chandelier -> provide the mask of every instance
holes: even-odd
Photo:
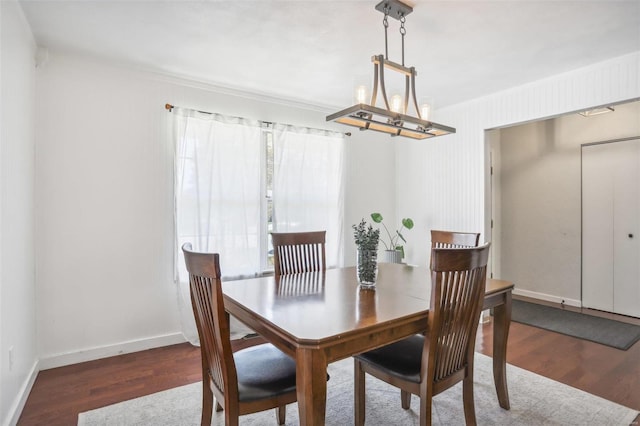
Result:
[[[374,68],[373,87],[370,102],[366,103],[366,87],[360,85],[356,90],[356,104],[343,110],[327,116],[326,120],[357,127],[361,130],[372,130],[387,133],[393,136],[402,136],[417,139],[423,139],[455,133],[454,128],[443,125],[430,121],[428,115],[432,105],[424,104],[419,107],[415,91],[415,79],[417,72],[414,67],[406,67],[404,61],[404,38],[406,33],[405,24],[406,16],[412,12],[413,8],[397,0],[383,0],[374,8],[384,14],[385,55],[376,55],[372,57]],[[401,22],[400,30],[402,45],[402,64],[390,61],[388,57],[388,16]],[[393,95],[390,102],[385,85],[385,69],[404,75],[404,96]],[[384,109],[375,105],[378,98],[378,89],[384,102]],[[410,102],[415,110],[416,116],[409,115],[408,111]]]

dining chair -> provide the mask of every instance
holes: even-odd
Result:
[[[279,425],[285,424],[286,404],[297,402],[296,389],[296,366],[294,360],[270,344],[262,344],[232,353],[230,338],[229,317],[225,311],[218,253],[194,253],[190,243],[185,243],[182,247],[189,276],[191,300],[200,342],[202,364],[203,392],[201,425],[211,425],[214,396],[216,401],[216,411],[225,410],[225,426],[238,425],[240,415],[276,408],[276,417]]]
[[[354,357],[355,397],[355,425],[363,425],[365,418],[365,373],[371,375],[401,389],[402,408],[409,409],[411,394],[419,395],[420,400],[420,425],[431,425],[431,415],[432,398],[459,382],[463,381],[463,401],[466,425],[476,425],[473,390],[473,370],[475,338],[484,296],[487,264],[490,242],[480,247],[468,248],[432,248],[431,283],[431,294],[426,335],[418,334],[392,344],[358,355]]]
[[[326,271],[325,245],[326,231],[316,231],[312,232],[299,232],[283,233],[271,232],[274,251],[274,264],[275,276],[304,272],[322,271]]]
[[[431,230],[431,248],[453,248],[476,247],[478,246],[479,242],[480,233],[461,232],[437,230]]]
[[[457,232],[437,230],[431,230],[431,248],[476,247],[478,246],[479,242],[480,233],[461,232]]]

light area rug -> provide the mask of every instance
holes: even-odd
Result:
[[[500,409],[495,391],[492,373],[492,359],[476,352],[475,364],[474,389],[477,421],[479,425],[610,425],[630,425],[639,412],[511,365],[507,365],[507,373],[511,410]],[[128,425],[183,426],[200,424],[201,402],[201,382],[184,386],[81,413],[78,420],[78,426],[111,425],[123,426]],[[400,405],[400,390],[367,375],[366,425],[419,425],[419,400],[413,395],[410,410],[403,410]],[[338,426],[353,424],[353,359],[346,359],[329,365],[328,370],[331,378],[328,383],[327,391],[326,424]],[[462,398],[462,388],[459,384],[433,398],[433,425],[465,425]],[[255,426],[277,425],[273,409],[264,412],[241,416],[239,424]],[[297,404],[289,404],[287,408],[287,425],[299,425]],[[214,413],[213,425],[224,425],[223,412]]]

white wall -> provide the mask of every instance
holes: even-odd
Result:
[[[0,424],[15,423],[25,401],[26,395],[37,372],[35,273],[34,241],[34,149],[35,43],[21,9],[15,1],[0,1],[0,8],[0,177],[0,414]],[[13,354],[9,358],[10,347]]]
[[[36,165],[38,309],[39,341],[43,368],[113,354],[115,347],[125,351],[169,343],[181,338],[173,280],[173,148],[165,135],[170,113],[164,110],[165,103],[249,118],[322,128],[347,129],[325,122],[326,112],[303,105],[272,101],[247,94],[235,95],[207,86],[140,71],[124,69],[93,60],[51,52],[48,64],[37,72],[37,161]],[[356,131],[347,140],[345,222],[345,254],[347,263],[353,263],[353,243],[349,227],[376,209],[392,210],[394,197],[393,142],[390,138]]]
[[[435,121],[458,128],[456,134],[425,141],[408,141],[398,146],[397,159],[398,164],[396,202],[402,214],[412,215],[417,222],[419,238],[409,240],[410,259],[412,263],[427,264],[429,252],[429,229],[438,228],[454,230],[480,232],[484,230],[485,207],[485,130],[559,115],[565,113],[640,97],[640,51],[621,57],[464,103],[449,107],[436,112]]]
[[[357,224],[364,218],[370,224],[377,226],[371,219],[371,213],[378,212],[383,215],[385,224],[396,224],[401,216],[397,215],[395,203],[395,150],[399,140],[385,134],[373,132],[361,132],[357,129],[351,131],[353,135],[347,144],[347,165],[346,178],[348,183],[345,194],[345,265],[355,265],[356,259],[356,249],[354,241],[352,225]],[[381,243],[379,248],[384,249]]]
[[[497,271],[498,276],[517,282],[519,291],[529,296],[580,306],[581,302],[581,144],[640,136],[640,101],[614,107],[616,112],[583,118],[580,114],[571,114],[548,120],[507,128],[500,131],[500,154],[502,161],[500,186],[502,195],[501,212],[502,223],[501,258],[502,269]]]

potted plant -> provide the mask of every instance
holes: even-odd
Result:
[[[382,240],[386,250],[385,253],[385,261],[392,263],[400,263],[404,257],[404,248],[400,241],[406,243],[406,240],[402,234],[402,232],[405,228],[408,230],[413,229],[414,223],[411,218],[403,218],[401,221],[401,226],[395,232],[395,234],[391,234],[389,230],[383,222],[383,216],[379,213],[376,212],[371,214],[372,220],[376,223],[382,224],[388,236],[388,241]]]
[[[374,229],[369,223],[368,227],[364,217],[358,225],[352,225],[354,232],[354,238],[357,249],[357,261],[356,268],[358,281],[361,287],[369,288],[375,286],[377,275],[377,252],[380,233],[380,229]]]

